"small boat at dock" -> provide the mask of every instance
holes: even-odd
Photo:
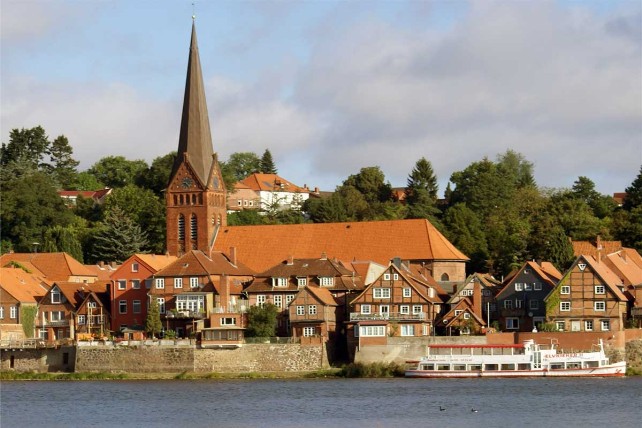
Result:
[[[602,339],[596,346],[598,348],[587,352],[568,352],[558,353],[554,343],[548,346],[536,344],[533,340],[528,340],[519,345],[428,345],[428,354],[418,360],[407,361],[408,368],[405,372],[405,377],[426,378],[460,378],[483,377],[559,377],[626,376],[626,361],[611,363],[605,355]]]

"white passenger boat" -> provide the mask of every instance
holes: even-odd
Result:
[[[492,377],[508,377],[573,376],[577,377],[594,376],[624,376],[626,372],[626,361],[609,364],[609,359],[605,356],[603,342],[599,342],[596,349],[589,352],[572,352],[558,353],[555,345],[546,346],[538,345],[532,340],[527,340],[521,345],[432,345],[428,347],[428,355],[417,361],[408,361],[409,367],[405,372],[405,377],[444,378]]]

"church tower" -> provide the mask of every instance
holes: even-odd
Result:
[[[167,250],[170,255],[179,256],[193,249],[198,249],[209,255],[219,229],[226,225],[226,191],[217,157],[213,150],[210,128],[194,23],[193,22],[178,148],[178,152],[172,170],[166,193],[166,216]]]

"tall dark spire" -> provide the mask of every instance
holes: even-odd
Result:
[[[206,187],[213,160],[213,151],[208,114],[196,35],[195,24],[193,23],[192,30],[183,107],[178,149],[178,153],[170,177],[174,177],[178,169],[183,162],[185,153],[188,155],[188,162],[200,180],[202,185]]]

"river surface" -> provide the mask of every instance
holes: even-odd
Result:
[[[377,427],[612,427],[642,427],[642,377],[619,379],[361,379],[265,380],[59,381],[4,381],[0,386],[1,428],[20,427],[178,427],[324,427],[372,428]]]

